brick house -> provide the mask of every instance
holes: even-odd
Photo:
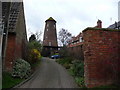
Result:
[[[73,38],[70,42],[68,46],[68,49],[70,49],[70,52],[74,53],[71,55],[79,55],[79,56],[83,55],[84,59],[84,69],[85,85],[88,87],[94,87],[98,86],[105,85],[115,84],[120,85],[120,66],[119,68],[120,60],[120,54],[119,56],[120,50],[120,30],[117,28],[102,28],[102,24],[101,20],[98,20],[97,25],[98,26],[93,27],[89,27],[82,31],[84,32],[80,33],[77,37],[73,37]],[[83,38],[83,40],[80,40],[80,38]],[[82,49],[78,49],[78,47],[80,48]],[[80,56],[79,59],[80,60],[81,60]],[[79,36],[79,40],[78,38]],[[80,42],[81,41],[83,42]]]
[[[3,16],[4,30],[3,43],[2,54],[3,66],[3,70],[11,72],[12,70],[13,65],[15,60],[19,58],[21,58],[25,59],[26,53],[27,36],[26,31],[26,26],[25,22],[24,9],[23,2],[2,2],[2,11],[3,13],[2,18]],[[8,12],[5,11],[7,10]]]

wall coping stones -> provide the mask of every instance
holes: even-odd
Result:
[[[88,30],[97,30],[110,31],[116,31],[120,32],[120,29],[115,29],[103,28],[99,28],[89,27],[85,29],[81,32],[84,32]]]

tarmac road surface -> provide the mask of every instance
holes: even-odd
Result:
[[[43,57],[39,68],[37,70],[32,78],[28,81],[19,87],[20,88],[78,88],[78,87],[75,82],[72,76],[70,76],[65,68],[59,64],[55,62],[55,60]]]

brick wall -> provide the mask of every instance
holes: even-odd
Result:
[[[58,46],[57,42],[57,38],[56,27],[56,21],[54,20],[46,20],[45,23],[46,21],[44,33],[43,46],[56,46],[57,47]]]
[[[15,48],[14,48],[16,44],[14,43],[16,43],[15,39],[16,35],[15,33],[10,33],[8,36],[7,44],[6,51],[5,64],[5,70],[10,71],[12,70],[13,61],[15,58]]]
[[[99,28],[88,28],[83,31],[84,47],[84,61],[85,67],[84,65],[85,75],[85,83],[87,87],[93,87],[103,85],[111,84],[116,83],[120,83],[117,81],[120,81],[119,77],[120,75],[120,67],[118,67],[120,64],[120,55],[119,57],[120,51],[120,30],[114,30]]]
[[[16,59],[21,58],[26,60],[27,52],[26,54],[27,50],[27,40],[26,25],[25,23],[24,10],[22,2],[20,5],[20,10],[16,24],[15,29],[14,31],[10,31],[8,30],[7,45],[5,46],[7,46],[6,50],[6,54],[4,62],[5,62],[4,67],[5,67],[5,71],[7,71],[11,72],[12,70],[13,65]]]
[[[83,44],[77,46],[71,47],[68,48],[69,51],[68,51],[71,57],[72,57],[78,60],[84,60],[83,49]]]

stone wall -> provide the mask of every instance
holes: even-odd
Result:
[[[115,30],[100,28],[88,28],[84,30],[83,33],[84,45],[83,43],[84,49],[84,61],[85,67],[84,65],[85,75],[85,83],[87,87],[93,87],[102,85],[106,85],[110,84],[119,83],[118,81],[120,81],[119,76],[120,78],[120,66],[119,68],[120,62],[120,30]]]

